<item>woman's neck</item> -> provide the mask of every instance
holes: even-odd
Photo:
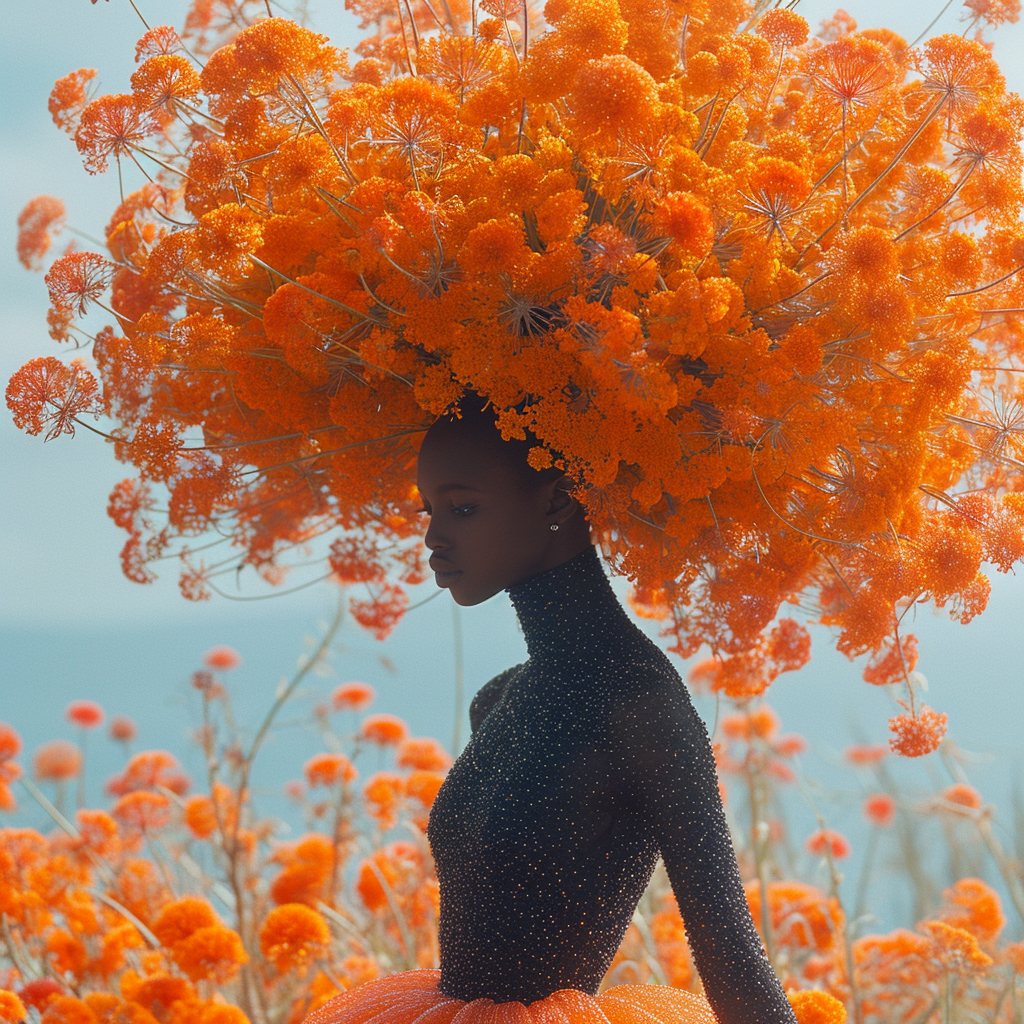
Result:
[[[523,631],[531,660],[551,656],[584,656],[597,648],[606,648],[610,641],[621,639],[623,626],[634,627],[611,587],[595,547],[590,544],[584,551],[558,566],[538,574],[507,590]]]

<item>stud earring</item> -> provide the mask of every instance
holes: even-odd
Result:
[[[554,523],[550,525],[550,530],[552,531],[556,531],[559,529],[559,525]]]

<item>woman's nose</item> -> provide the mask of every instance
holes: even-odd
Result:
[[[426,547],[433,552],[438,550],[442,550],[448,546],[448,542],[443,539],[439,534],[439,530],[434,517],[431,517],[424,537],[424,542]]]

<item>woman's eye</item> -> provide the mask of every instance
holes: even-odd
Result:
[[[474,505],[466,505],[453,508],[452,511],[455,516],[466,516],[472,513],[476,506]]]

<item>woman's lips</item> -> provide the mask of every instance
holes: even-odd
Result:
[[[431,564],[431,568],[435,573],[435,582],[439,585],[446,583],[461,573],[461,570],[443,568],[443,563],[440,565]]]

